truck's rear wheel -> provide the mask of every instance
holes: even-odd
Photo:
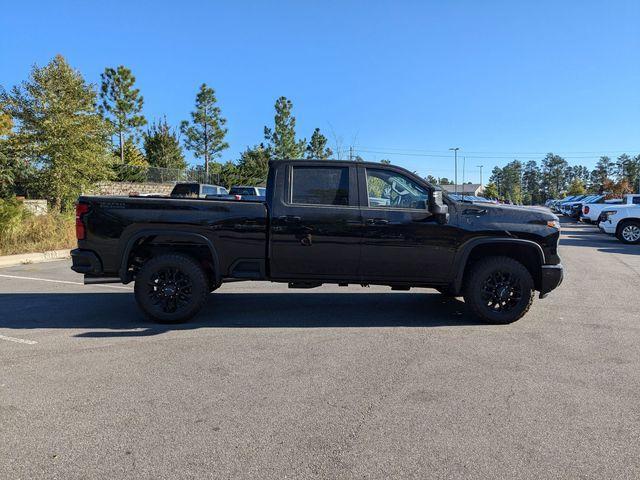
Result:
[[[624,243],[629,244],[635,244],[640,243],[640,222],[634,221],[625,221],[620,227],[616,235],[619,240]]]
[[[136,277],[135,286],[135,297],[139,306],[148,317],[160,323],[178,323],[186,321],[193,317],[203,306],[209,292],[209,286],[206,274],[198,263],[189,256],[178,254],[168,254],[154,257],[144,264]]]
[[[496,256],[483,259],[474,264],[465,277],[464,296],[465,302],[477,316],[489,323],[506,324],[514,322],[526,314],[532,303],[534,295],[534,283],[530,273],[524,265],[509,257]]]

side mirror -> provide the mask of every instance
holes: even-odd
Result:
[[[430,212],[434,215],[436,219],[439,224],[444,224],[448,223],[449,218],[448,207],[443,200],[442,191],[433,189],[435,190],[431,190],[429,201],[429,208]]]

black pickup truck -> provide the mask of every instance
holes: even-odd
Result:
[[[72,251],[73,270],[85,275],[85,283],[134,282],[137,304],[153,320],[170,323],[188,320],[200,310],[209,294],[226,281],[263,280],[288,283],[291,288],[312,288],[324,283],[389,285],[392,289],[407,290],[413,287],[429,287],[451,296],[464,296],[465,302],[476,315],[491,323],[510,323],[522,317],[530,307],[536,290],[542,298],[561,283],[564,272],[558,255],[559,227],[557,216],[541,210],[454,201],[421,178],[401,168],[384,164],[363,162],[290,160],[270,162],[265,202],[213,199],[186,199],[80,196],[76,209],[78,248]]]

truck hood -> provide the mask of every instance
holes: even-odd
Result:
[[[534,206],[528,207],[510,205],[496,204],[489,204],[480,203],[472,206],[481,210],[486,209],[488,214],[492,217],[503,217],[510,223],[518,220],[519,218],[522,222],[526,222],[530,220],[542,220],[546,221],[551,220],[558,220],[558,217],[545,207],[538,207]],[[461,203],[461,210],[465,211],[465,205]]]

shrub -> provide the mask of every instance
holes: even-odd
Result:
[[[51,212],[45,215],[35,216],[28,213],[20,203],[13,200],[0,200],[0,255],[5,255],[71,248],[76,244],[74,215],[70,213],[63,213]]]

